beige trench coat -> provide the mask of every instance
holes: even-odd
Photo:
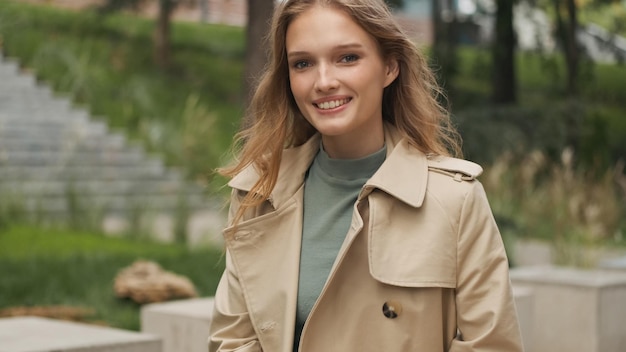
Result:
[[[299,350],[303,352],[360,351],[393,352],[397,351],[450,352],[473,351],[522,351],[521,340],[509,279],[506,253],[481,184],[474,179],[482,172],[480,166],[463,160],[448,158],[429,158],[401,139],[393,127],[386,126],[387,159],[363,188],[357,200],[351,226],[320,296],[312,310],[303,331]],[[224,230],[226,249],[226,268],[217,290],[209,343],[209,351],[240,351],[291,352],[293,347],[302,225],[304,176],[319,147],[319,137],[315,137],[303,145],[284,152],[277,184],[269,200],[262,206],[246,215],[236,228],[229,227]],[[258,178],[252,167],[230,180],[232,189],[231,218],[241,199]]]

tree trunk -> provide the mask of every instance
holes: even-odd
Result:
[[[453,0],[445,0],[444,6],[442,6],[442,0],[432,0],[432,17],[434,38],[432,55],[438,74],[439,83],[445,90],[450,91],[453,87],[452,83],[456,70],[457,59],[456,55],[457,37],[457,25],[456,12]]]
[[[157,24],[155,28],[153,36],[154,44],[154,59],[157,66],[162,69],[166,69],[169,65],[170,61],[170,26],[171,16],[174,6],[173,0],[159,0],[159,10],[157,20]]]
[[[493,67],[492,88],[492,99],[494,103],[499,104],[516,103],[516,97],[515,52],[516,39],[513,24],[513,0],[497,0],[497,5],[495,39],[492,50]]]
[[[444,26],[441,15],[442,9],[441,0],[431,0],[431,7],[432,13],[431,13],[433,28],[433,48],[435,48],[443,42]]]
[[[248,105],[259,79],[268,59],[264,38],[268,32],[272,15],[274,8],[274,0],[247,0],[248,12],[248,21],[246,31],[246,64],[244,72],[244,90],[246,105]]]
[[[575,96],[578,92],[578,75],[579,53],[579,47],[576,37],[576,33],[578,26],[576,5],[574,0],[553,0],[557,25],[557,35],[562,47],[564,53],[567,71],[567,93],[571,96]],[[567,12],[568,16],[567,21],[563,19],[562,12]],[[564,10],[561,4],[565,1],[566,8]]]
[[[580,53],[579,52],[579,47],[576,35],[578,29],[577,8],[575,0],[567,0],[567,9],[569,20],[568,19],[567,44],[567,53],[566,55],[568,71],[568,91],[570,95],[576,95],[578,92],[578,82],[579,60]]]

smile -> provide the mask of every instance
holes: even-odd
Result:
[[[321,103],[314,103],[315,106],[320,109],[325,110],[333,109],[338,107],[344,105],[350,101],[352,99],[346,98],[345,99],[341,99],[329,101]]]

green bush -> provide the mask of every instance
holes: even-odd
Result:
[[[467,158],[483,163],[490,163],[504,153],[511,153],[519,157],[527,154],[529,150],[539,150],[545,153],[550,160],[557,162],[563,149],[572,148],[576,156],[576,163],[582,167],[591,167],[603,169],[613,167],[618,160],[626,155],[626,123],[621,109],[585,104],[578,101],[568,100],[541,107],[506,106],[466,109],[453,116],[464,140],[464,153]]]

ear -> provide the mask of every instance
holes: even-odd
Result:
[[[386,68],[385,88],[388,86],[398,77],[399,73],[399,65],[397,59],[393,58],[390,58],[387,63]]]

